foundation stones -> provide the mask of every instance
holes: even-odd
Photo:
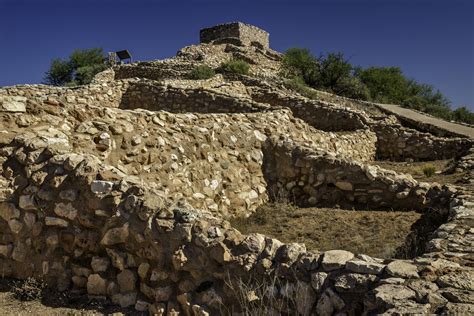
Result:
[[[321,263],[323,268],[327,271],[338,269],[345,267],[347,261],[351,260],[354,256],[355,255],[350,252],[342,250],[331,250],[325,252]]]
[[[416,266],[410,263],[398,260],[397,260],[388,264],[386,268],[386,272],[390,275],[395,277],[410,278],[419,278],[419,275]]]

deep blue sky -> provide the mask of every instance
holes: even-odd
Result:
[[[470,0],[308,0],[304,1],[296,0],[196,0],[192,1],[139,0],[131,1],[113,0],[0,0],[0,86],[22,83],[40,83],[53,57],[66,57],[76,48],[103,47],[106,52],[129,48],[136,60],[150,60],[173,56],[179,48],[198,42],[199,29],[219,23],[238,20],[256,25],[270,32],[271,48],[284,52],[288,47],[307,47],[317,54],[323,51],[341,51],[351,58],[352,63],[359,65],[400,66],[407,75],[421,82],[433,84],[452,100],[453,106],[467,105],[474,111],[474,1]]]

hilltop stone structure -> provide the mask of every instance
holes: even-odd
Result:
[[[255,26],[238,22],[228,23],[215,26],[209,28],[205,28],[200,31],[200,43],[230,43],[234,44],[236,43],[247,46],[255,46],[264,49],[269,49],[269,33]]]
[[[22,85],[0,88],[0,268],[4,277],[41,279],[59,291],[75,290],[93,298],[110,300],[115,304],[156,315],[241,315],[245,306],[265,306],[267,313],[289,315],[431,314],[462,315],[473,314],[474,276],[474,211],[472,139],[425,124],[405,124],[395,116],[388,115],[375,104],[318,92],[319,98],[309,99],[286,87],[278,73],[281,54],[269,49],[267,32],[242,23],[232,23],[201,30],[201,44],[182,48],[174,58],[116,66],[97,75],[92,84],[76,87],[55,87],[40,85]],[[284,243],[259,233],[244,235],[230,225],[228,219],[251,216],[261,204],[290,197],[298,207],[331,206],[418,211],[428,225],[407,239],[404,258],[376,258],[343,250],[309,252],[303,243]],[[450,172],[466,173],[466,187],[416,181],[412,176],[374,166],[377,159],[400,161],[453,160]],[[251,76],[220,74],[208,80],[187,80],[190,70],[203,63],[216,69],[220,63],[237,58],[246,60],[251,66]]]

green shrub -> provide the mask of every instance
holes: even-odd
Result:
[[[282,60],[281,75],[287,78],[300,78],[300,80],[310,86],[314,86],[317,84],[319,77],[319,70],[318,59],[314,56],[311,53],[308,49],[298,48],[289,48],[285,53]]]
[[[467,107],[460,107],[453,111],[453,119],[457,121],[466,123],[470,124],[474,124],[474,113],[470,112]]]
[[[76,50],[71,54],[67,60],[57,59],[53,60],[49,69],[45,74],[44,83],[57,86],[69,86],[82,85],[90,83],[96,74],[106,69],[107,67],[105,55],[102,48],[91,48],[93,49]]]
[[[198,65],[191,71],[189,75],[190,79],[197,80],[209,79],[213,77],[215,74],[215,70],[210,67],[206,65]]]
[[[282,59],[280,76],[289,79],[288,87],[304,95],[308,92],[307,87],[325,91],[346,97],[383,103],[397,104],[404,107],[420,111],[447,120],[454,120],[474,125],[474,114],[465,106],[453,111],[450,106],[450,102],[439,90],[428,84],[419,83],[407,77],[399,67],[371,67],[365,68],[353,66],[340,52],[323,54],[316,58],[308,49],[300,48],[288,49]]]
[[[426,164],[422,169],[423,173],[426,177],[430,177],[433,176],[436,170],[435,166],[434,166],[430,164]]]
[[[234,59],[236,60],[231,60],[227,62],[221,64],[220,69],[220,70],[224,72],[243,75],[247,75],[249,73],[250,65],[246,62],[244,60]]]
[[[284,83],[287,88],[299,93],[300,94],[308,98],[313,99],[318,99],[319,97],[318,91],[315,90],[310,88],[301,77],[297,76],[285,81]]]

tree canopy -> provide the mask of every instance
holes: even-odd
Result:
[[[441,92],[430,85],[417,82],[413,79],[407,78],[399,67],[371,67],[365,68],[353,66],[340,52],[323,54],[316,58],[307,48],[291,48],[285,53],[282,63],[282,76],[292,79],[293,85],[299,85],[303,83],[312,88],[323,90],[347,97],[383,103],[392,103],[424,112],[448,120],[455,120],[472,124],[474,120],[474,113],[470,112],[465,106],[453,111],[450,106],[450,102]]]
[[[92,48],[90,49],[76,50],[71,54],[67,60],[65,60],[58,58],[52,60],[50,68],[45,74],[44,83],[57,86],[70,86],[87,84],[91,82],[95,74],[104,70],[107,68],[105,55],[102,48]]]

